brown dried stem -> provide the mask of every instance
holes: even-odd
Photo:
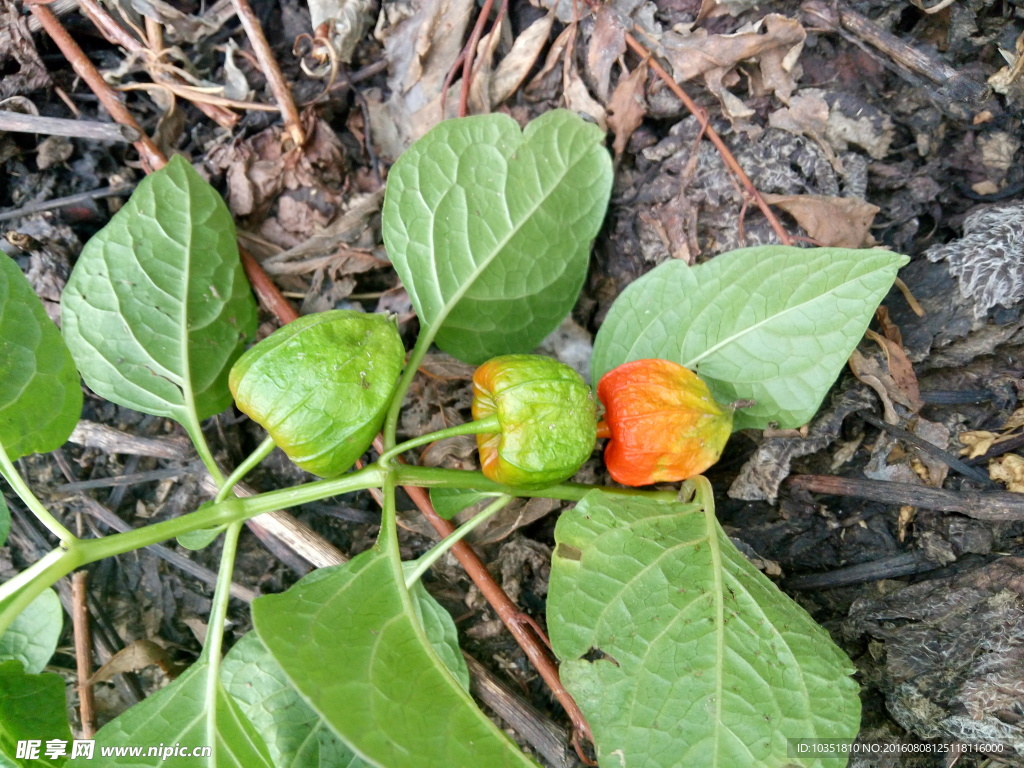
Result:
[[[180,84],[178,79],[162,69],[160,59],[162,48],[162,36],[159,24],[146,17],[146,29],[150,36],[150,47],[140,41],[126,30],[95,0],[81,0],[79,7],[107,40],[124,48],[131,53],[145,57],[147,61],[147,68],[154,80],[172,87]],[[192,99],[197,108],[224,128],[232,128],[238,121],[238,115],[220,106],[197,99]]]
[[[747,193],[756,203],[783,245],[794,245],[794,239],[784,228],[781,223],[764,200],[727,146],[710,124],[707,111],[695,103],[673,78],[652,55],[650,51],[628,31],[625,36],[626,44],[643,59],[647,61],[651,69],[698,120],[702,129],[718,150],[727,166],[739,181]]]
[[[146,134],[136,120],[103,79],[99,72],[66,30],[54,14],[44,5],[29,3],[29,8],[42,27],[55,42],[76,72],[96,95],[102,105],[115,121],[138,132],[139,139],[132,143],[139,153],[144,167],[148,171],[156,170],[165,164],[166,159],[160,150]]]
[[[306,141],[300,118],[289,88],[284,78],[277,61],[266,39],[259,21],[247,0],[233,0],[236,11],[262,69],[275,100],[279,106],[285,125],[286,130],[296,147],[302,147]]]
[[[87,571],[78,570],[72,575],[72,586],[73,622],[80,714],[84,739],[92,739],[96,731],[94,690],[90,680],[92,673],[92,645],[90,619],[87,603]]]

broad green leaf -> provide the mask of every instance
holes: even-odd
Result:
[[[83,397],[77,370],[58,329],[46,314],[41,302],[18,266],[10,257],[0,253],[0,444],[12,461],[28,454],[56,450],[67,440],[81,416]]]
[[[54,654],[63,626],[63,609],[56,593],[51,589],[47,589],[28,605],[14,620],[0,638],[0,662],[11,660],[20,660],[29,674],[41,673]]]
[[[417,610],[403,587],[401,569],[391,556],[375,547],[344,565],[322,569],[306,577],[284,594],[261,597],[253,603],[253,620],[258,635],[300,693],[361,758],[374,765],[390,768],[467,768],[535,765],[487,718],[445,666],[416,617]],[[330,659],[330,674],[325,674],[325,661]]]
[[[778,246],[765,246],[728,252],[693,268],[679,261],[667,261],[630,285],[614,303],[595,340],[592,368],[596,380],[621,363],[648,358],[672,360],[698,373],[720,403],[753,399],[757,404],[736,412],[733,429],[764,428],[772,423],[789,428],[801,427],[813,416],[863,334],[877,306],[893,284],[898,269],[908,262],[907,257],[881,250],[809,249]]]
[[[232,402],[227,385],[228,371],[256,327],[255,303],[239,260],[233,221],[221,197],[181,156],[175,156],[163,169],[143,179],[125,206],[85,245],[62,297],[63,334],[85,381],[94,392],[110,401],[150,414],[175,419],[193,433],[199,421],[226,409]]]
[[[432,332],[439,347],[464,361],[478,363],[499,354],[531,351],[565,318],[576,300],[587,270],[590,244],[603,220],[612,184],[612,167],[602,131],[569,111],[554,110],[532,121],[522,132],[513,119],[499,113],[442,122],[413,144],[390,169],[382,217],[382,232],[388,252],[422,322]]]
[[[241,710],[263,736],[276,768],[363,768],[366,764],[352,753],[315,711],[310,708],[290,683],[281,667],[262,644],[254,632],[250,632],[239,641],[224,658],[221,667],[222,680],[227,692],[235,698]]]
[[[65,684],[62,678],[54,673],[27,674],[19,661],[0,661],[0,765],[14,765],[20,768],[41,768],[60,765],[66,761],[62,758],[45,759],[45,748],[47,740],[71,741],[72,736],[66,713]],[[18,741],[37,740],[42,742],[38,760],[20,760],[16,758]]]
[[[501,494],[493,492],[485,492],[468,489],[434,487],[429,490],[430,499],[434,509],[440,517],[450,520],[465,509],[483,501],[493,499]]]
[[[602,767],[772,768],[831,765],[833,761],[787,758],[787,738],[852,740],[858,733],[860,706],[853,665],[822,628],[749,563],[721,530],[709,506],[607,496],[596,490],[558,520],[549,591],[548,624],[563,683],[576,700],[593,731],[599,762]],[[710,486],[700,477],[703,486],[710,506]]]
[[[201,660],[190,667],[171,684],[159,690],[106,725],[96,735],[96,754],[105,747],[171,746],[177,744],[187,748],[212,747],[213,755],[204,758],[188,757],[187,764],[194,766],[214,766],[221,768],[274,768],[269,752],[260,734],[218,680],[214,681],[214,702],[217,729],[215,743],[211,745],[207,735],[207,714],[211,703],[207,698],[210,664]],[[147,767],[183,765],[182,756],[143,756],[105,757],[106,765]],[[95,763],[85,758],[71,763],[80,768],[89,768]]]

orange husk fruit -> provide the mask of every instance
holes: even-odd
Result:
[[[690,478],[703,472],[718,460],[731,433],[734,408],[716,403],[706,384],[693,372],[676,363],[658,359],[644,359],[623,364],[605,374],[598,384],[598,397],[605,409],[604,419],[598,426],[598,437],[610,437],[604,456],[606,466],[615,481],[628,486],[641,486],[659,482],[674,482]]]

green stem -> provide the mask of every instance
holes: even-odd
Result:
[[[378,460],[378,464],[385,469],[390,468],[391,460],[396,456],[410,449],[445,438],[466,435],[474,435],[484,433],[498,433],[501,429],[499,420],[496,414],[481,420],[473,421],[413,438],[391,448],[383,453]]]
[[[223,487],[225,479],[216,462],[202,431],[201,425],[198,420],[194,418],[194,411],[190,410],[190,424],[183,424],[200,458],[219,489]]]
[[[7,454],[2,444],[0,444],[0,472],[27,507],[47,529],[63,543],[68,544],[77,540],[42,504],[23,480]]]
[[[208,626],[207,637],[208,641],[199,659],[208,662],[206,686],[206,744],[216,744],[218,734],[217,713],[217,699],[224,624],[226,616],[239,535],[244,522],[239,521],[230,525],[226,531],[216,586]]]
[[[245,510],[244,519],[266,512],[288,508],[342,494],[374,487],[382,487],[387,473],[375,463],[366,468],[331,479],[310,482],[296,487],[263,493],[250,497],[239,499],[228,499],[224,502],[210,505],[215,508],[223,504],[241,505],[240,508]]]
[[[4,633],[16,617],[42,592],[85,562],[76,549],[66,549],[58,548],[53,550],[28,569],[9,581],[4,583],[0,589],[0,637]],[[15,591],[12,586],[21,588]],[[81,543],[80,539],[74,543]]]
[[[677,500],[677,491],[649,491],[631,488],[608,487],[577,483],[563,483],[539,489],[526,490],[493,482],[479,472],[408,465],[399,465],[394,468],[399,484],[422,487],[441,487],[498,492],[521,497],[533,497],[548,498],[569,501],[579,501],[592,490],[600,490],[609,495],[619,497],[637,497],[671,501]]]
[[[411,589],[415,582],[420,579],[427,570],[455,544],[496,513],[506,506],[514,499],[510,496],[502,495],[472,518],[439,542],[427,552],[416,560],[415,568],[405,575],[405,584],[407,589]]]
[[[381,487],[389,474],[394,474],[396,484],[423,487],[446,487],[502,493],[513,496],[549,498],[570,501],[579,501],[589,492],[596,489],[613,496],[650,498],[665,501],[676,501],[677,491],[647,491],[630,488],[616,488],[574,483],[564,483],[541,489],[526,490],[498,484],[488,479],[481,472],[401,465],[394,465],[388,471],[375,463],[359,471],[328,480],[315,481],[293,488],[273,491],[242,499],[229,499],[219,504],[205,505],[201,511],[217,510],[224,503],[240,510],[240,519],[246,519],[266,512],[321,500],[329,497],[372,487]],[[213,527],[192,525],[187,530],[202,527]],[[232,513],[225,512],[230,523]]]
[[[395,446],[397,425],[400,411],[406,395],[421,362],[433,340],[435,333],[428,329],[422,328],[398,384],[385,420],[383,431],[384,446],[387,451]]]
[[[273,451],[276,445],[273,439],[268,436],[229,476],[223,483],[214,501],[218,502],[222,501],[230,495],[234,486],[244,478],[247,474]]]

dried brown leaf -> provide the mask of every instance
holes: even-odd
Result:
[[[576,61],[575,51],[576,31],[577,26],[574,22],[569,28],[574,31],[570,37],[563,63],[563,96],[567,108],[595,122],[603,131],[607,131],[606,113],[604,107],[593,98],[580,76]]]
[[[899,424],[899,417],[895,410],[893,394],[900,392],[891,377],[876,357],[864,355],[860,351],[855,349],[849,359],[849,367],[857,379],[870,387],[875,391],[882,403],[885,421],[890,424]]]
[[[528,98],[535,101],[540,101],[555,98],[561,80],[560,73],[556,69],[561,62],[570,40],[576,33],[575,26],[569,25],[556,38],[549,49],[543,65],[539,72],[533,77],[524,90]]]
[[[500,25],[482,37],[478,45],[474,64],[469,96],[469,108],[471,114],[485,114],[491,111],[492,103],[490,98],[494,56],[498,45],[502,37],[502,29],[509,23],[505,17]]]
[[[711,35],[702,29],[686,35],[673,31],[666,32],[662,39],[662,44],[678,81],[683,82],[715,69],[731,69],[741,61],[758,58],[767,51],[781,49],[787,53],[796,48],[798,53],[807,34],[798,21],[776,14],[769,14],[762,20],[740,32],[724,35]]]
[[[647,62],[642,62],[629,75],[621,80],[614,90],[608,103],[608,125],[614,134],[613,146],[616,157],[621,155],[634,131],[640,126],[646,114],[646,103],[644,92],[647,76]]]
[[[594,84],[596,96],[602,101],[608,104],[611,69],[616,60],[626,52],[625,32],[633,26],[611,3],[600,5],[595,13],[594,27],[587,50],[587,68]]]
[[[508,54],[503,58],[494,72],[490,85],[490,100],[492,105],[498,105],[513,95],[523,82],[535,64],[550,34],[556,16],[552,11],[533,23],[518,36]]]
[[[88,683],[92,685],[112,679],[115,675],[130,672],[138,672],[150,666],[158,666],[169,676],[173,678],[180,672],[180,668],[173,661],[167,649],[150,640],[142,639],[130,644],[116,653],[90,677]]]
[[[917,377],[904,349],[896,342],[869,329],[866,333],[867,337],[878,343],[885,353],[889,372],[897,388],[902,392],[904,397],[900,401],[916,413],[923,407]]]
[[[880,208],[857,198],[848,198],[817,195],[783,195],[763,194],[765,201],[773,205],[777,205],[792,215],[808,235],[823,246],[857,248],[873,245],[874,241],[870,234],[870,227]]]

